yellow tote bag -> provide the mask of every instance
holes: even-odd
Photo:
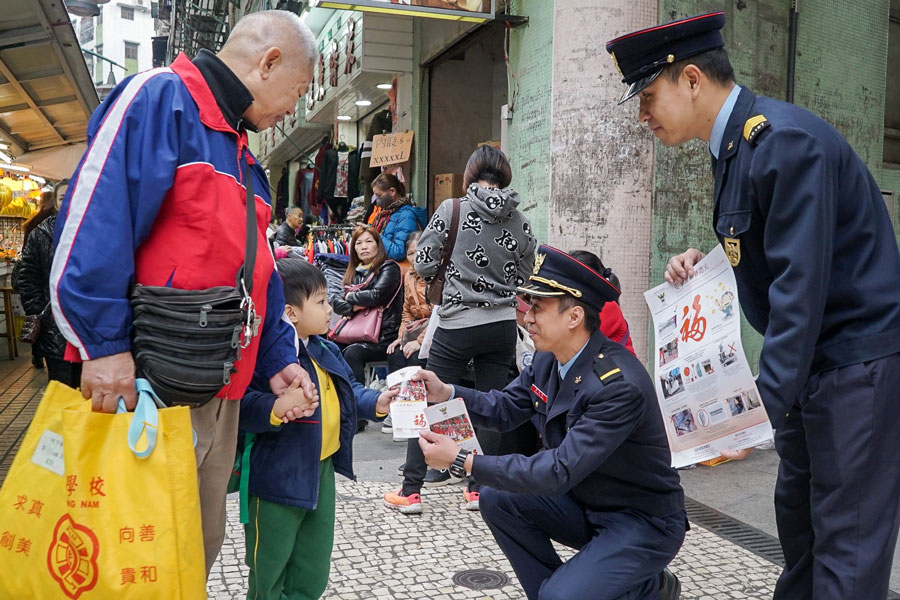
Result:
[[[141,599],[205,599],[205,572],[197,479],[188,407],[157,409],[148,383],[138,380],[139,402],[135,413],[106,414],[93,412],[77,391],[51,381],[0,493],[0,554],[0,598]]]

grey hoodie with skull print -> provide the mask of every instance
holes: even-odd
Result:
[[[529,220],[518,209],[519,195],[511,189],[486,188],[472,183],[460,204],[459,229],[447,271],[441,306],[438,310],[441,328],[456,329],[515,319],[516,287],[524,282],[532,272],[536,243]],[[442,248],[448,238],[453,202],[448,199],[441,203],[418,242],[414,268],[427,283],[437,274]]]

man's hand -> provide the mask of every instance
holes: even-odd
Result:
[[[720,451],[721,457],[731,460],[742,460],[746,459],[749,454],[753,451],[753,447],[737,450],[724,449]]]
[[[311,380],[307,372],[297,363],[291,363],[270,379],[270,387],[273,393],[279,396],[286,392],[291,385],[297,380],[299,387],[310,401],[318,401],[318,393],[316,387]]]
[[[693,267],[706,255],[695,248],[690,248],[682,254],[672,257],[668,262],[664,276],[665,280],[671,284],[676,285],[682,284],[694,273]]]
[[[451,438],[442,434],[438,434],[426,429],[419,432],[419,444],[425,457],[426,462],[431,468],[444,470],[448,469],[459,453],[459,448],[455,441]]]
[[[399,386],[395,389],[386,389],[380,394],[377,400],[375,409],[378,414],[385,414],[389,413],[391,403],[400,391]]]
[[[124,399],[126,407],[130,410],[134,409],[137,401],[135,385],[135,366],[131,352],[123,352],[116,354],[85,361],[82,368],[81,389],[83,397],[92,400],[92,410],[98,412],[115,413],[120,396]]]
[[[436,375],[431,371],[421,369],[413,375],[412,380],[419,380],[425,382],[427,397],[427,401],[431,403],[439,403],[449,400],[452,392],[452,387],[440,381]]]
[[[311,401],[301,388],[299,378],[296,378],[284,393],[277,398],[273,407],[273,411],[276,417],[281,419],[285,423],[300,418],[309,417],[313,415],[319,404],[316,398]]]
[[[416,353],[420,350],[421,346],[417,339],[412,341],[408,342],[403,346],[403,353],[406,358],[409,358],[412,354]]]
[[[401,343],[402,340],[398,338],[398,339],[394,340],[387,348],[386,350],[386,354],[390,355],[391,354],[398,348],[400,347]]]

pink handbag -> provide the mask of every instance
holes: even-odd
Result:
[[[347,344],[363,342],[379,343],[384,309],[392,304],[400,290],[403,289],[403,281],[401,277],[400,285],[391,300],[384,306],[368,307],[348,317],[343,317],[328,334],[328,338],[336,343]],[[346,292],[359,291],[367,287],[375,275],[373,274],[362,283],[346,287]]]

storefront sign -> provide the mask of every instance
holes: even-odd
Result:
[[[310,6],[346,10],[356,10],[364,12],[373,12],[414,17],[435,18],[468,22],[483,22],[494,18],[494,0],[402,0],[398,2],[394,0],[310,0]]]
[[[409,161],[414,131],[403,132],[381,135],[376,135],[373,139],[373,148],[370,163],[373,168],[403,163]]]

